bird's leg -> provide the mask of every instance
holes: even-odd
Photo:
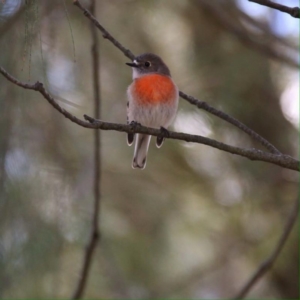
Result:
[[[134,140],[135,134],[134,132],[131,132],[127,133],[127,143],[130,147],[131,146]],[[135,121],[131,121],[129,124],[132,130],[133,130],[139,126],[141,126],[141,124]]]

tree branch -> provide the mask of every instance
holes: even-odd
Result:
[[[290,7],[267,0],[248,0],[249,2],[253,2],[261,5],[275,9],[288,14],[295,18],[300,18],[300,11],[299,7]]]
[[[129,49],[127,49],[112,36],[97,20],[88,10],[84,8],[78,0],[73,0],[73,4],[82,10],[85,16],[89,18],[98,29],[102,32],[103,36],[103,38],[107,39],[116,47],[123,52],[125,56],[132,60],[133,60],[135,56],[134,55]]]
[[[118,124],[100,121],[97,115],[95,119],[85,115],[86,122],[76,117],[60,106],[46,90],[42,83],[38,82],[31,84],[20,82],[0,67],[0,73],[13,83],[23,88],[37,91],[42,94],[47,101],[58,111],[71,121],[83,127],[93,129],[112,130],[130,133],[143,133],[173,139],[204,144],[220,150],[245,157],[254,160],[267,162],[289,169],[299,171],[299,161],[287,155],[281,154],[279,150],[266,140],[248,127],[234,118],[210,106],[206,103],[184,93],[180,92],[181,97],[190,103],[230,123],[245,132],[266,147],[272,154],[261,151],[257,149],[248,149],[231,146],[206,137],[175,132],[163,132],[157,129],[149,128],[142,126],[137,126]],[[92,260],[93,254],[99,239],[98,222],[98,213],[100,202],[100,187],[96,185],[96,180],[94,183],[95,194],[94,213],[92,224],[92,233],[85,254],[83,267],[78,285],[73,297],[74,299],[78,299],[83,294]],[[284,231],[271,255],[262,263],[254,274],[237,295],[236,299],[243,298],[261,277],[270,269],[280,253],[297,218],[298,204],[298,199],[295,208],[290,216]],[[124,55],[132,60],[134,59],[134,54],[119,43],[79,2],[78,0],[74,0],[74,4],[82,10],[85,16],[89,18],[96,27],[103,33],[103,37],[112,42]],[[94,82],[95,94],[96,95],[97,84]],[[100,175],[95,173],[95,180]],[[94,80],[96,77],[94,68]]]
[[[85,251],[82,268],[77,286],[72,298],[77,299],[81,298],[85,290],[92,262],[97,245],[101,236],[99,225],[100,204],[101,198],[100,190],[101,170],[101,163],[100,140],[100,131],[95,129],[94,134],[94,184],[94,203],[90,238]],[[95,116],[98,120],[100,117],[100,108],[101,104],[100,91],[100,75],[99,71],[100,67],[99,54],[99,44],[96,27],[91,23],[91,28],[92,44],[91,48],[92,60],[91,62],[92,66],[93,88],[94,92],[94,108]],[[96,0],[91,0],[90,9],[94,16],[96,13]]]
[[[191,104],[196,106],[200,109],[202,109],[226,121],[240,129],[256,140],[269,150],[271,153],[278,154],[282,153],[273,145],[251,129],[247,127],[247,126],[236,119],[228,115],[227,114],[216,109],[206,103],[184,93],[184,92],[180,91],[179,93],[180,97],[187,101]],[[131,51],[127,49],[114,38],[95,18],[89,11],[82,6],[78,0],[74,0],[73,4],[81,9],[86,17],[91,20],[96,27],[100,30],[105,38],[106,38],[114,45],[127,57],[133,60],[135,56]]]
[[[246,133],[250,136],[257,141],[272,153],[277,154],[281,154],[281,152],[273,145],[261,136],[241,122],[234,118],[221,111],[220,111],[209,105],[205,102],[195,98],[192,96],[188,95],[181,91],[180,90],[179,94],[182,98],[201,109],[202,109],[222,119],[235,126]]]
[[[283,248],[296,222],[298,214],[299,208],[299,197],[297,196],[296,200],[290,213],[290,215],[284,228],[282,234],[279,239],[274,249],[267,259],[262,262],[254,273],[246,284],[242,288],[233,299],[243,299],[254,285],[271,269],[273,265]]]
[[[280,253],[297,218],[298,206],[298,199],[296,202],[295,208],[292,212],[282,235],[280,238],[278,243],[271,255],[265,262],[263,262],[253,276],[237,296],[237,299],[245,296],[246,294],[259,279],[269,270]],[[232,124],[245,132],[255,139],[268,149],[271,152],[277,154],[276,157],[283,157],[279,150],[266,140],[255,132],[237,120],[199,100],[180,91],[180,96],[192,104]],[[106,31],[104,27],[100,25],[98,21],[84,8],[80,4],[78,0],[74,0],[74,4],[78,6],[83,11],[85,16],[88,17],[103,34],[103,36],[109,40],[129,58],[133,61],[134,57],[132,52],[125,48]],[[181,139],[187,141],[191,141],[198,142],[212,146],[221,150],[230,152],[234,149],[225,148],[231,146],[220,143],[216,141],[197,136],[192,136],[186,137],[185,134],[170,132],[169,138]],[[299,17],[299,8],[291,9],[277,4],[274,8],[290,13],[293,17]],[[104,125],[104,122],[86,116],[84,117],[92,123],[90,124],[97,124],[100,126]],[[150,129],[152,135],[156,135],[157,130]],[[143,133],[138,131],[145,128],[141,126],[136,128],[137,132]],[[238,148],[238,150],[249,151],[248,149],[244,149]],[[289,9],[291,11],[282,10],[282,8]],[[297,162],[297,169],[299,169],[299,162]],[[260,1],[262,2],[267,2],[272,3],[271,1]],[[274,58],[282,58],[275,55]],[[250,151],[258,151],[255,149],[251,149]],[[266,47],[261,50],[266,50]],[[242,153],[238,154],[244,156]],[[258,1],[251,1],[254,2],[260,2]],[[203,140],[201,142],[199,138]]]
[[[231,146],[202,136],[169,131],[168,132],[164,132],[158,129],[150,128],[143,126],[137,126],[120,124],[105,122],[90,117],[85,115],[84,118],[90,122],[84,121],[76,117],[60,106],[46,90],[41,82],[37,82],[34,84],[30,84],[19,81],[9,74],[0,66],[0,73],[4,75],[11,82],[23,88],[37,91],[42,94],[47,101],[58,111],[71,121],[81,126],[86,128],[108,130],[113,130],[121,132],[134,133],[141,133],[173,139],[189,142],[192,142],[207,145],[226,152],[249,158],[251,160],[268,162],[288,169],[299,171],[300,169],[300,162],[288,155],[280,154],[272,154],[254,148],[249,149]]]

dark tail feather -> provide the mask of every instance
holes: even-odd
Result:
[[[127,143],[130,147],[131,146],[134,140],[135,134],[133,133],[128,133],[127,136]]]
[[[165,139],[164,137],[160,137],[158,136],[156,140],[156,144],[157,148],[160,148],[162,145]]]

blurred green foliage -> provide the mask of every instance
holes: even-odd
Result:
[[[131,170],[132,148],[127,147],[124,133],[101,131],[102,174],[101,187],[101,241],[96,253],[85,298],[215,298],[230,297],[243,285],[259,264],[272,250],[279,236],[298,189],[298,178],[295,172],[265,163],[255,162],[201,145],[168,140],[160,151],[151,143],[146,170]],[[0,298],[69,298],[76,285],[89,232],[93,206],[93,132],[70,122],[56,111],[37,93],[21,89],[0,76]],[[285,118],[280,105],[280,95],[289,84],[288,75],[298,71],[246,45],[220,22],[212,7],[223,8],[235,25],[243,29],[253,41],[264,40],[272,48],[280,48],[272,39],[272,15],[256,20],[266,30],[259,33],[243,21],[241,10],[235,1],[208,1],[160,0],[102,0],[97,2],[97,18],[117,39],[136,54],[151,52],[161,55],[170,67],[173,77],[180,89],[232,115],[265,137],[283,152],[293,156],[298,156],[298,130]],[[93,115],[93,92],[92,83],[90,23],[70,1],[65,1],[72,31],[62,1],[31,1],[18,14],[17,1],[7,0],[0,2],[0,37],[0,65],[22,81],[42,81],[63,107],[80,118],[85,113]],[[131,81],[131,71],[124,63],[128,61],[108,40],[100,39],[102,119],[120,124],[126,122],[126,89]],[[298,231],[296,227],[274,267],[251,292],[251,298],[299,298],[299,272]],[[244,133],[181,100],[174,130],[204,135],[234,145],[245,147],[260,147]],[[296,36],[283,36],[282,41],[298,42]]]

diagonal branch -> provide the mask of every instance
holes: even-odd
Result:
[[[101,198],[100,190],[101,170],[100,136],[100,131],[95,129],[94,134],[94,184],[94,202],[90,237],[85,251],[82,268],[77,286],[73,295],[73,299],[80,299],[84,293],[87,284],[92,262],[97,245],[101,236],[99,226],[100,204]],[[91,24],[92,46],[91,45],[92,62],[92,71],[94,95],[94,108],[95,116],[98,120],[100,117],[100,108],[101,104],[100,91],[100,75],[99,71],[100,67],[99,52],[99,44],[96,27]],[[95,16],[96,10],[96,0],[91,0],[90,10]]]
[[[300,18],[300,8],[298,7],[290,7],[267,0],[248,0],[249,2],[253,2],[258,4],[272,8],[288,14],[295,18]]]
[[[125,56],[126,56],[130,59],[133,60],[135,56],[134,55],[129,49],[127,49],[110,34],[97,20],[88,10],[84,8],[78,0],[73,0],[73,4],[75,5],[82,10],[85,16],[89,18],[98,29],[102,32],[103,36],[103,38],[107,39],[116,47],[123,52]]]
[[[201,109],[203,109],[212,114],[222,119],[235,126],[246,133],[257,141],[272,153],[277,154],[281,154],[281,152],[273,145],[268,141],[247,126],[236,119],[221,111],[216,109],[205,102],[195,98],[180,91],[179,93],[181,97],[182,98],[188,101],[189,103],[194,105]]]
[[[288,155],[280,154],[272,154],[253,148],[249,149],[231,146],[227,144],[201,136],[169,131],[168,132],[164,132],[158,129],[150,128],[143,126],[135,126],[105,122],[86,116],[84,118],[90,122],[84,121],[76,117],[60,106],[48,92],[47,92],[42,83],[38,82],[34,84],[30,84],[19,81],[9,74],[0,66],[0,73],[10,81],[15,84],[26,89],[37,91],[42,94],[47,101],[58,111],[71,121],[81,126],[86,128],[108,130],[113,130],[121,132],[134,133],[141,133],[146,134],[184,141],[197,143],[207,145],[226,152],[249,158],[251,160],[268,162],[288,169],[299,171],[300,169],[300,162]]]
[[[216,109],[206,103],[184,93],[184,92],[180,91],[179,93],[180,97],[187,101],[191,104],[196,106],[201,109],[205,110],[210,113],[226,121],[240,129],[246,133],[265,147],[272,153],[277,154],[281,153],[276,147],[262,137],[244,124],[232,117],[223,112]],[[96,27],[102,32],[104,38],[108,39],[111,43],[117,47],[125,56],[133,60],[135,56],[131,51],[127,49],[114,38],[95,18],[88,10],[84,8],[78,0],[74,0],[73,2],[77,7],[81,9],[86,17],[91,20]]]
[[[294,161],[296,169],[299,170],[299,162],[287,156],[282,154],[270,143],[262,137],[252,130],[237,120],[199,100],[180,91],[180,96],[192,104],[213,114],[234,125],[245,132],[265,146],[269,151],[276,154],[270,154],[254,149],[244,149],[230,146],[213,140],[198,136],[172,132],[169,132],[168,136],[155,129],[146,128],[142,126],[136,127],[134,128],[135,132],[146,133],[145,129],[150,135],[161,135],[170,138],[201,143],[214,147],[227,152],[238,151],[234,153],[252,159],[248,155],[254,151],[263,155],[291,159]],[[247,293],[264,274],[270,269],[280,253],[290,233],[297,218],[298,208],[298,198],[295,203],[295,207],[290,216],[283,232],[274,250],[266,261],[261,264],[251,279],[246,284],[238,295],[236,299],[244,297]],[[88,17],[103,34],[104,38],[108,39],[129,58],[133,59],[135,55],[125,48],[106,31],[104,27],[100,25],[98,21],[84,8],[80,4],[78,0],[74,0],[74,4],[78,6],[83,11],[85,16]],[[107,123],[85,116],[85,119],[91,122],[91,124],[97,125],[104,130]],[[299,8],[295,8],[293,12],[291,11],[282,10],[284,6],[277,5],[277,7],[272,7],[289,13],[293,16],[299,18]],[[241,152],[236,153],[240,151],[247,151],[247,155]],[[121,132],[126,128],[119,128]],[[271,3],[271,1],[262,1]],[[120,126],[117,124],[110,124],[113,125]]]
[[[192,104],[232,124],[248,134],[268,149],[271,153],[264,152],[257,149],[250,149],[235,147],[201,136],[175,132],[164,132],[157,129],[140,126],[127,125],[104,122],[99,120],[100,116],[96,114],[96,119],[86,116],[84,121],[76,117],[59,105],[44,87],[42,83],[38,82],[34,84],[23,83],[12,76],[0,67],[0,73],[14,84],[26,89],[37,91],[59,112],[74,123],[86,128],[108,130],[131,133],[143,133],[162,137],[207,145],[220,150],[248,158],[254,160],[268,162],[289,169],[299,171],[299,161],[287,155],[281,154],[279,150],[266,140],[248,127],[234,118],[210,106],[206,103],[184,93],[180,91],[180,96]],[[94,252],[100,236],[99,227],[100,190],[99,179],[100,181],[100,159],[99,152],[100,146],[99,131],[95,129],[96,144],[95,159],[96,163],[99,167],[95,169],[95,176],[94,189],[95,193],[94,212],[92,223],[92,233],[85,254],[82,272],[77,288],[72,298],[77,299],[81,297],[85,288]],[[295,205],[281,236],[270,256],[259,266],[257,270],[237,295],[235,299],[242,299],[256,283],[260,279],[269,271],[279,255],[296,221],[298,213],[299,203],[297,198]],[[126,57],[133,59],[135,55],[120,43],[96,20],[94,16],[81,5],[78,0],[74,0],[74,4],[82,10],[85,16],[89,18],[96,27],[103,33],[103,37],[112,42],[114,46],[123,52]],[[291,8],[270,1],[254,0],[248,0],[250,1],[274,8],[287,13],[296,18],[299,18],[299,7]],[[96,56],[96,38],[94,40],[95,44],[94,53],[94,81],[95,103],[100,103],[99,92],[99,75],[96,69],[98,62]],[[96,106],[96,112],[100,107]],[[96,34],[92,33],[94,38]]]
[[[243,299],[254,285],[271,269],[273,265],[283,248],[296,222],[299,210],[299,197],[297,196],[295,203],[292,209],[289,217],[281,235],[275,247],[270,256],[265,259],[259,266],[255,272],[248,281],[237,294],[233,299]]]

